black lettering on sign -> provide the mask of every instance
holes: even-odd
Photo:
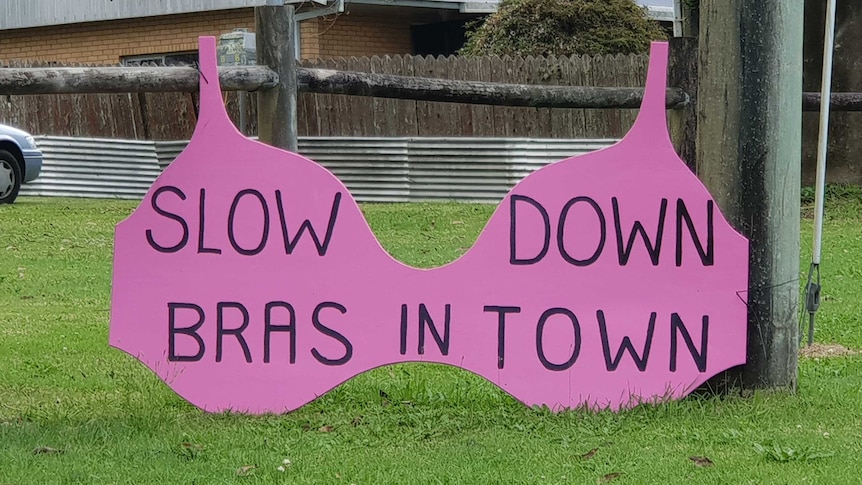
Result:
[[[570,310],[563,308],[551,308],[543,313],[538,322],[536,330],[536,342],[537,356],[544,367],[549,370],[556,371],[561,371],[569,369],[576,361],[579,355],[581,344],[581,331],[577,317]],[[566,362],[559,364],[552,363],[546,357],[543,346],[543,336],[545,325],[550,317],[555,315],[565,315],[570,321],[573,327],[574,341],[570,357]]]
[[[714,244],[713,221],[713,210],[714,204],[712,200],[707,200],[707,222],[706,251],[704,249],[700,239],[696,233],[693,222],[683,200],[679,198],[677,202],[676,224],[677,228],[676,233],[676,266],[682,266],[682,222],[684,221],[700,258],[704,266],[712,266],[714,263]]]
[[[206,223],[205,222],[205,207],[206,189],[202,188],[200,189],[199,210],[198,246],[197,251],[199,253],[205,253],[220,254],[222,253],[221,249],[215,248],[205,248],[204,237]]]
[[[197,332],[205,322],[205,315],[203,309],[197,305],[188,303],[170,302],[167,304],[168,310],[168,360],[171,362],[193,362],[200,361],[205,353],[205,344],[203,339]],[[198,351],[193,355],[176,355],[175,337],[177,333],[192,337],[196,342],[198,346]],[[197,315],[197,322],[189,327],[176,328],[176,316],[177,310],[193,310]]]
[[[268,206],[264,197],[260,192],[254,189],[244,189],[235,196],[231,205],[228,218],[228,226],[227,230],[230,243],[234,250],[240,254],[248,256],[259,254],[264,249],[268,239],[269,227],[269,211]],[[245,195],[251,195],[258,199],[263,216],[263,221],[261,239],[258,245],[251,249],[246,249],[241,247],[236,240],[234,228],[237,207],[240,201]]]
[[[168,192],[175,194],[182,200],[186,200],[186,196],[179,188],[172,186],[162,186],[156,190],[151,198],[151,206],[156,213],[162,216],[177,222],[182,226],[182,236],[179,242],[172,246],[163,246],[155,242],[151,228],[146,230],[146,238],[149,245],[158,252],[167,253],[173,253],[178,251],[185,247],[189,238],[189,230],[188,225],[184,219],[180,215],[169,212],[161,208],[158,204],[159,199],[163,193]]]
[[[451,304],[445,304],[444,309],[444,314],[443,333],[442,337],[429,312],[425,303],[420,303],[418,309],[418,346],[417,351],[419,355],[425,355],[425,345],[426,333],[430,330],[431,335],[442,355],[448,355],[449,351],[449,334],[451,318]],[[408,340],[407,334],[408,330],[408,304],[401,304],[401,311],[400,334],[400,346],[399,351],[401,355],[406,355]]]
[[[592,199],[585,196],[570,199],[562,209],[558,225],[557,242],[561,256],[568,262],[576,266],[587,266],[594,263],[598,259],[602,252],[606,239],[606,221],[600,206]],[[577,259],[571,256],[567,250],[564,243],[565,229],[569,210],[578,202],[586,202],[593,208],[598,218],[600,226],[600,238],[594,253],[589,258],[582,260]]]
[[[620,346],[617,350],[615,357],[611,358],[611,351],[606,322],[604,314],[601,309],[596,312],[601,337],[606,367],[609,372],[615,371],[619,365],[626,350],[629,353],[636,365],[638,370],[642,372],[646,370],[656,323],[657,312],[652,312],[650,316],[644,348],[641,355],[638,354],[633,345],[629,336],[624,337]]]
[[[407,349],[407,341],[408,319],[408,308],[407,304],[402,304],[401,307],[400,337],[400,355],[406,355]]]
[[[549,214],[545,208],[539,203],[530,197],[519,195],[510,195],[510,265],[531,265],[537,263],[545,257],[548,251],[550,243],[551,229]],[[524,202],[532,206],[539,211],[544,223],[544,242],[542,250],[535,257],[522,259],[517,256],[516,246],[517,226],[516,222],[517,218],[517,202]]]
[[[640,234],[654,266],[658,266],[662,242],[665,219],[668,203],[668,199],[662,199],[661,202],[657,232],[654,246],[650,241],[645,229],[640,221],[635,221],[627,242],[624,248],[624,239],[621,224],[618,199],[613,196],[612,201],[619,259],[619,265],[622,266],[626,265],[631,255],[635,240],[638,233]]]
[[[329,220],[324,238],[322,244],[319,238],[311,223],[308,219],[304,220],[292,240],[289,234],[281,192],[276,189],[275,194],[277,208],[280,220],[285,250],[286,254],[290,255],[294,250],[301,239],[304,232],[307,230],[315,245],[319,256],[324,256],[328,250],[329,245],[332,237],[342,196],[342,192],[337,192],[334,196]]]
[[[252,358],[251,353],[246,341],[242,334],[247,327],[250,320],[248,311],[243,305],[237,302],[219,302],[217,305],[217,320],[216,361],[221,363],[223,354],[223,339],[224,335],[234,335],[242,348],[245,359],[247,363],[252,363]],[[227,329],[224,326],[225,309],[234,309],[239,311],[242,316],[242,322],[237,328]]]
[[[289,360],[291,364],[295,363],[296,355],[296,317],[294,307],[287,302],[279,301],[267,302],[265,307],[264,330],[264,350],[263,363],[270,363],[270,348],[271,334],[274,332],[289,332],[289,351],[290,355]],[[272,323],[273,315],[273,311],[278,308],[281,308],[287,311],[289,323],[282,325]]]
[[[678,332],[682,337],[692,358],[700,372],[705,372],[707,365],[708,334],[709,322],[709,315],[702,316],[702,327],[700,352],[697,350],[693,341],[685,325],[677,313],[672,313],[671,318],[670,363],[669,370],[674,373],[677,368],[677,354],[678,350],[677,337]]]
[[[451,304],[445,304],[444,317],[444,330],[442,339],[429,313],[425,304],[419,304],[419,329],[418,354],[422,356],[425,352],[425,328],[427,326],[442,355],[446,356],[449,352],[449,335],[451,311]]]
[[[484,312],[496,312],[498,315],[498,358],[497,365],[498,369],[504,369],[505,349],[505,332],[506,314],[511,313],[520,313],[521,309],[520,307],[490,306],[484,306]]]
[[[343,356],[336,359],[332,359],[322,356],[316,348],[312,348],[311,352],[315,359],[324,365],[335,366],[346,364],[352,358],[353,347],[349,340],[340,333],[324,325],[320,320],[320,312],[326,308],[332,308],[344,315],[347,311],[344,306],[334,302],[324,302],[317,305],[314,310],[312,317],[312,322],[315,328],[322,333],[340,342],[345,348],[345,352]]]

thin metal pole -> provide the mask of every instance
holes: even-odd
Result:
[[[673,29],[673,33],[674,37],[682,37],[684,34],[684,29],[683,27],[684,21],[683,17],[682,0],[674,0],[674,12]]]
[[[814,338],[815,315],[819,307],[821,290],[820,279],[820,267],[822,248],[822,236],[823,228],[825,189],[826,167],[830,106],[830,102],[821,102],[819,126],[817,170],[815,194],[815,214],[812,257],[806,288],[806,308],[809,314],[809,323],[807,345],[812,346]],[[834,36],[837,0],[828,0],[824,45],[821,84],[821,100],[831,100],[831,92],[834,46]]]
[[[822,231],[824,211],[824,201],[826,166],[830,103],[821,101],[820,108],[820,114],[815,204],[814,239],[813,243],[812,262],[816,265],[820,264],[822,248]],[[823,64],[821,84],[821,100],[829,100],[831,96],[832,73],[833,67],[834,37],[836,10],[836,0],[827,0],[827,14],[824,44]]]

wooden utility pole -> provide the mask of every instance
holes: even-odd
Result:
[[[697,171],[732,224],[750,239],[750,272],[748,293],[748,360],[743,370],[730,376],[745,388],[795,388],[797,381],[799,262],[803,6],[803,0],[700,0]]]
[[[276,87],[258,92],[258,132],[260,140],[273,146],[296,152],[298,148],[297,109],[297,81],[294,9],[293,5],[255,7],[256,54],[258,63],[268,67],[276,73],[279,81]]]

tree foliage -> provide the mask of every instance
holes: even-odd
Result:
[[[647,18],[645,9],[635,4],[633,0],[503,0],[497,12],[489,16],[480,24],[474,25],[467,33],[467,42],[459,53],[466,56],[507,55],[531,55],[535,56],[562,55],[630,54],[647,52],[650,41],[665,39],[666,35],[657,23]]]

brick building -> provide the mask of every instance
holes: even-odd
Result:
[[[254,7],[285,0],[90,0],[3,0],[0,4],[0,61],[33,60],[63,63],[113,64],[145,61],[186,62],[196,57],[197,38],[202,35],[220,35],[238,29],[254,30]],[[302,59],[399,54],[444,55],[453,53],[463,44],[464,24],[494,11],[500,0],[345,0],[344,12],[334,14],[333,0],[329,0],[329,12],[315,1],[296,1],[299,30],[299,54]],[[671,0],[638,0],[640,4],[649,5],[652,17],[663,20],[673,19],[672,8],[660,6]]]
[[[254,30],[254,6],[271,4],[273,0],[186,0],[170,2],[151,0],[143,2],[127,0],[4,0],[0,6],[0,60],[35,60],[64,63],[114,64],[139,60],[187,60],[197,50],[197,38],[202,35],[220,35],[238,29]],[[451,54],[463,43],[463,24],[496,9],[496,0],[467,1],[463,0],[352,0],[346,4],[343,12],[335,13],[332,5],[328,10],[313,2],[298,3],[299,56],[304,59],[327,57],[399,54]]]

